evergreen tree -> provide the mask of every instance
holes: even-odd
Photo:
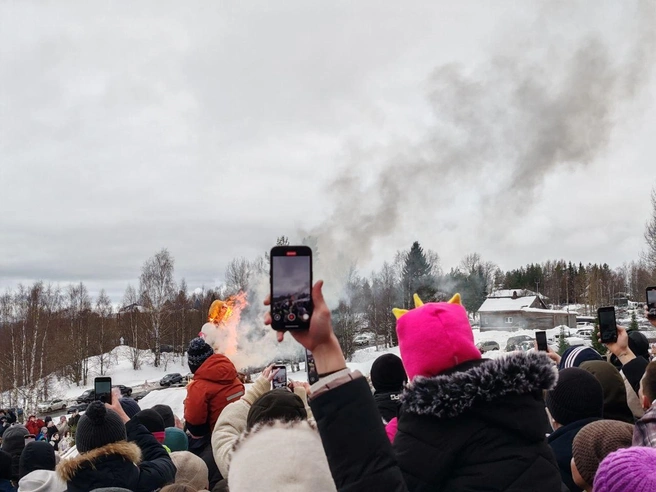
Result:
[[[405,256],[404,265],[402,271],[402,279],[404,307],[409,308],[413,308],[413,294],[417,293],[425,302],[433,300],[436,293],[435,280],[432,275],[432,266],[428,260],[419,242],[415,241],[410,250]]]
[[[631,321],[628,328],[630,330],[636,330],[636,332],[639,328],[639,327],[635,311],[634,310],[631,316]]]
[[[565,332],[564,326],[561,326],[559,339],[558,348],[558,354],[562,356],[563,353],[569,348],[570,348],[570,344],[567,342]]]
[[[600,331],[598,322],[595,322],[592,337],[592,348],[602,355],[606,354],[607,350],[606,346],[600,342]]]

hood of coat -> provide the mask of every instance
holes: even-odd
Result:
[[[194,374],[194,380],[202,379],[224,384],[233,382],[237,377],[237,372],[233,363],[224,354],[215,354],[211,356],[198,368]]]
[[[481,416],[489,413],[490,404],[512,408],[523,401],[531,407],[538,406],[544,407],[542,400],[542,391],[551,389],[555,386],[558,374],[557,369],[545,354],[536,352],[520,352],[496,359],[469,362],[458,366],[448,373],[429,378],[417,376],[407,387],[402,398],[403,406],[401,411],[421,415],[426,415],[441,419],[447,419],[459,416],[466,412],[481,410]],[[520,398],[527,395],[534,397],[529,399]]]
[[[57,472],[61,479],[67,482],[71,481],[80,471],[87,469],[94,469],[101,462],[111,458],[120,458],[124,461],[130,462],[135,465],[140,464],[142,456],[140,448],[136,444],[123,441],[119,441],[90,451],[79,455],[74,458],[62,461],[57,468]]]

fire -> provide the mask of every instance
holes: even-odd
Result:
[[[230,357],[236,354],[238,346],[238,336],[237,329],[239,325],[243,309],[248,305],[246,292],[240,291],[237,295],[231,296],[224,301],[216,300],[212,303],[208,315],[208,322],[203,326],[199,336],[203,337],[208,344],[214,348],[215,352],[223,354]]]

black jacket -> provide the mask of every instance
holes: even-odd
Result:
[[[589,423],[599,420],[598,418],[589,418],[580,420],[559,428],[549,436],[548,441],[555,455],[561,474],[562,480],[571,492],[579,492],[582,490],[574,483],[571,472],[572,447],[574,438],[583,427]]]
[[[132,442],[122,441],[106,445],[60,463],[57,469],[59,476],[65,481],[69,492],[83,492],[105,487],[115,487],[124,488],[137,492],[149,492],[157,490],[175,479],[176,469],[167,451],[143,425],[130,421],[126,425],[128,440]]]
[[[544,431],[548,424],[541,391],[554,387],[558,373],[545,354],[534,353],[517,353],[495,360],[480,360],[464,363],[450,371],[432,378],[416,377],[406,390],[403,397],[403,405],[394,442],[394,449],[409,491],[466,491],[559,492],[561,488],[560,474],[552,451],[547,443]]]
[[[339,491],[368,492],[380,491],[391,492],[407,492],[402,475],[394,459],[392,450],[366,379],[360,376],[347,383],[330,390],[311,400],[310,405],[317,423],[333,478]]]
[[[374,395],[374,399],[379,412],[386,425],[389,421],[398,416],[401,406],[401,398],[402,392],[383,393],[375,392]]]
[[[629,382],[637,394],[639,390],[640,382],[646,370],[646,368],[649,363],[646,359],[638,355],[636,358],[630,361],[622,367],[622,371],[626,378]]]

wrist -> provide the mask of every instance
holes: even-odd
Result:
[[[316,365],[317,373],[323,374],[337,371],[346,367],[346,362],[338,342],[335,336],[331,335],[330,340],[314,348],[312,352]]]
[[[628,348],[626,349],[620,350],[616,355],[622,364],[625,364],[630,361],[636,358],[635,354]]]

